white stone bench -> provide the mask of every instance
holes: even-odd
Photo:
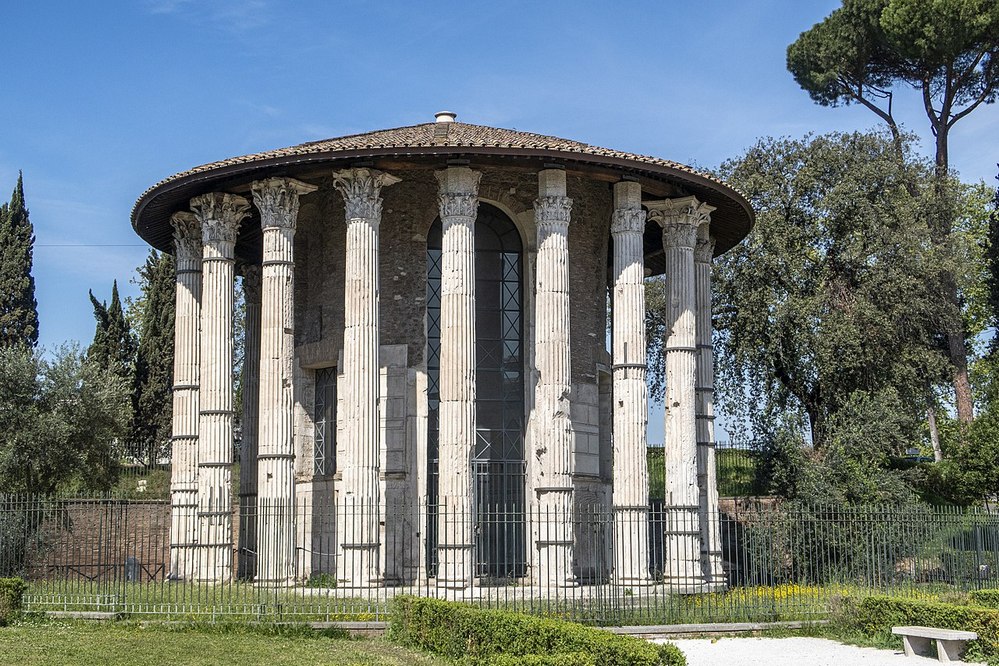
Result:
[[[903,626],[892,628],[892,633],[902,637],[905,656],[930,656],[931,641],[936,641],[937,657],[940,662],[960,661],[960,656],[967,642],[978,638],[977,633],[969,631],[951,630],[920,626]]]

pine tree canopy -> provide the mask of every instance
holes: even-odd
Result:
[[[35,346],[38,338],[38,319],[34,280],[31,273],[32,268],[34,235],[25,201],[23,186],[23,178],[20,173],[10,202],[0,207],[0,346],[5,347],[24,345]]]

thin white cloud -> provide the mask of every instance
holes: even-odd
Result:
[[[146,7],[148,12],[155,15],[174,16],[198,25],[210,25],[214,28],[234,32],[244,32],[264,26],[271,20],[268,0],[215,0],[211,2],[197,2],[193,0],[147,0]]]
[[[193,4],[192,0],[146,0],[145,5],[148,12],[154,14],[172,14],[176,13],[186,6],[189,6]]]

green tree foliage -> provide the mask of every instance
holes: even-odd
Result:
[[[842,7],[804,33],[787,49],[787,67],[796,80],[818,104],[829,106],[863,104],[888,124],[897,142],[901,143],[901,133],[892,114],[892,89],[902,84],[919,91],[937,143],[936,166],[946,176],[948,133],[955,123],[981,105],[995,101],[999,84],[999,5],[992,0],[844,0]]]
[[[0,492],[50,494],[71,484],[83,491],[108,491],[117,476],[119,454],[115,445],[125,433],[128,421],[128,384],[118,376],[89,361],[74,347],[63,347],[54,352],[54,360],[46,361],[38,351],[22,346],[0,348]]]
[[[763,445],[772,468],[766,474],[787,496],[839,495],[842,500],[857,502],[903,496],[906,490],[882,474],[888,459],[920,439],[919,429],[930,401],[927,387],[943,377],[946,365],[937,340],[939,297],[937,264],[945,260],[929,240],[926,199],[910,187],[915,182],[927,190],[931,169],[907,157],[899,162],[895,141],[886,135],[854,133],[800,139],[763,139],[742,157],[722,165],[722,176],[746,194],[757,212],[757,224],[749,238],[715,262],[716,349],[719,353],[719,393],[735,439],[742,437]],[[809,452],[801,448],[809,439],[814,448]]]
[[[833,106],[860,103],[888,124],[901,153],[903,138],[892,109],[893,89],[905,85],[918,91],[935,140],[936,208],[930,222],[935,244],[947,246],[954,221],[949,164],[949,133],[954,124],[983,104],[993,103],[999,93],[999,4],[992,0],[844,0],[842,7],[804,33],[787,50],[787,67],[797,81],[819,105]],[[941,330],[946,336],[959,418],[970,422],[974,413],[968,370],[967,332],[961,329],[960,298],[955,277],[944,271],[941,289],[946,297],[946,313]]]
[[[122,379],[128,386],[133,383],[136,348],[136,341],[122,307],[116,281],[113,282],[111,303],[98,301],[91,291],[89,296],[92,303],[97,324],[94,338],[87,352],[87,358],[102,368]]]
[[[997,187],[994,194],[984,245],[984,252],[986,267],[986,282],[987,288],[986,292],[989,306],[990,324],[994,327],[999,328],[999,187]],[[994,354],[999,346],[999,335],[993,337],[992,350]],[[999,175],[995,178],[999,181]]]
[[[136,352],[133,401],[133,415],[129,448],[133,457],[148,465],[155,465],[158,458],[168,454],[171,434],[174,338],[175,269],[173,257],[151,251],[144,265],[137,269],[141,296],[130,304],[129,317],[138,329],[138,342]]]
[[[999,495],[999,347],[994,334],[990,345],[972,367],[972,376],[978,397],[978,415],[974,422],[963,427],[946,418],[942,419],[942,443],[948,455],[942,463],[924,468],[923,486],[929,494],[947,502],[963,505],[975,504]],[[966,209],[972,212],[967,218],[966,245],[971,254],[965,263],[969,268],[969,286],[965,291],[968,304],[966,308],[969,331],[976,337],[999,323],[999,203],[999,189],[993,193],[984,184],[971,188]],[[987,202],[991,195],[991,211]]]
[[[34,280],[32,274],[34,234],[24,196],[23,178],[20,173],[10,201],[0,206],[0,346],[25,345],[35,346],[38,336],[38,319]]]
[[[948,422],[942,430],[943,442],[948,454],[944,461],[934,466],[925,466],[923,472],[927,475],[920,483],[931,496],[945,502],[966,506],[980,503],[984,500],[999,495],[999,401],[993,399],[985,403],[974,423],[963,427],[953,422]]]

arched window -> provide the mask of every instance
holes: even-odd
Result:
[[[524,431],[525,425],[523,336],[524,329],[523,290],[523,247],[519,232],[510,219],[496,207],[480,202],[475,225],[476,407],[477,429],[473,465],[475,496],[479,526],[478,575],[520,575],[523,544],[523,529],[512,525],[522,523],[524,504]],[[428,435],[428,501],[434,505],[437,496],[439,379],[440,375],[440,294],[442,229],[439,217],[429,231],[427,245],[427,355],[429,412]],[[437,543],[430,524],[430,543]]]

